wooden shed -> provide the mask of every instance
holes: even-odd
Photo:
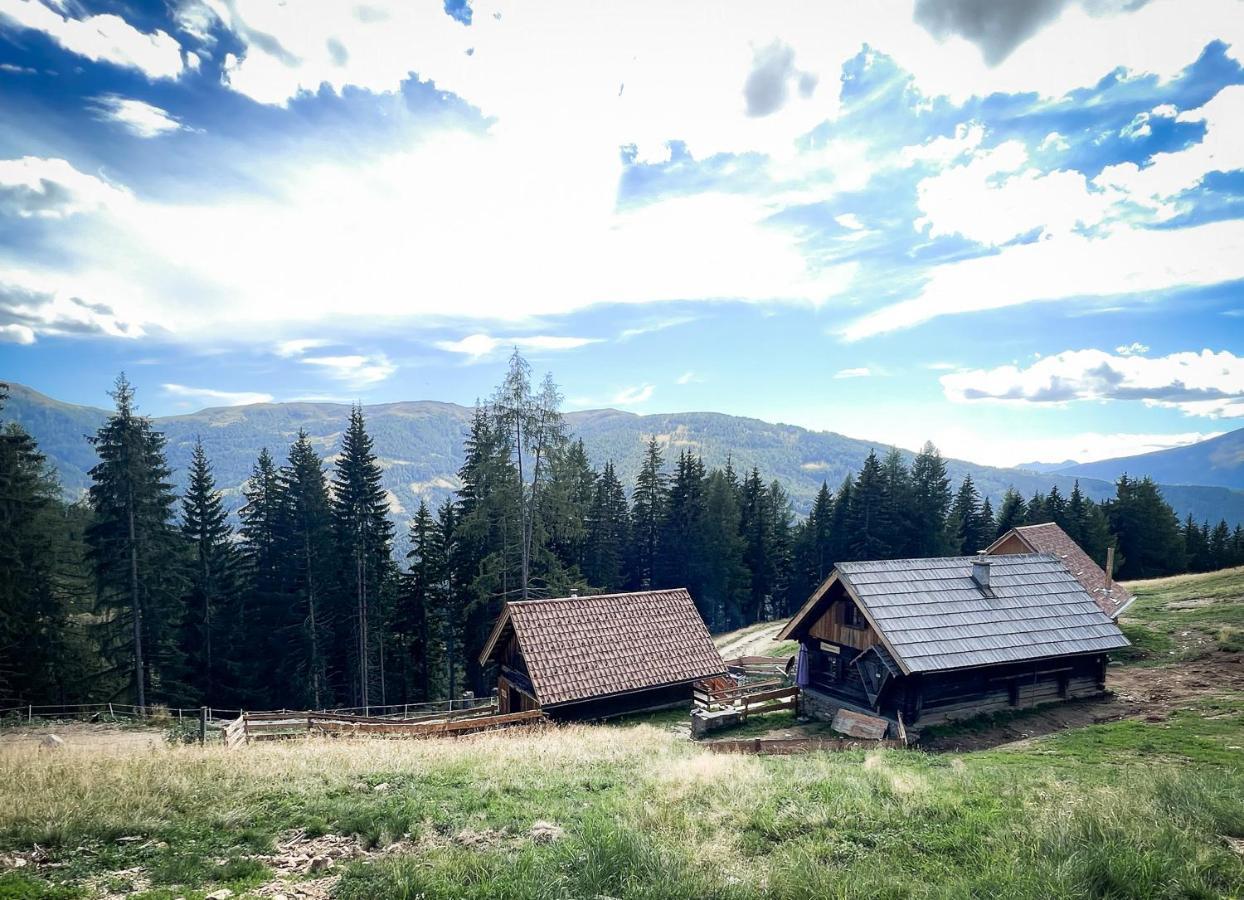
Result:
[[[991,555],[1046,553],[1061,559],[1070,571],[1107,615],[1115,620],[1134,600],[1133,595],[1117,583],[1106,569],[1113,567],[1113,552],[1108,554],[1104,569],[1096,564],[1074,540],[1056,523],[1014,527],[997,539],[985,552]]]
[[[917,728],[957,718],[1103,693],[1108,651],[1128,645],[1128,641],[1059,558],[1046,554],[847,562],[839,565],[779,634],[779,640],[796,639],[801,645],[797,674],[803,714],[829,720],[840,708],[882,716],[893,723]]]
[[[726,673],[726,668],[689,593],[684,589],[666,590],[508,602],[503,609],[480,655],[481,663],[495,662],[498,670],[498,713],[539,709],[558,719],[596,719],[674,706],[689,706],[694,681]]]

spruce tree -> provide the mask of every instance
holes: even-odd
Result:
[[[911,542],[908,552],[914,557],[929,557],[942,555],[945,549],[945,524],[951,501],[951,489],[945,463],[937,449],[931,442],[927,442],[913,461],[911,469],[911,510],[910,514]]]
[[[386,698],[383,674],[383,628],[373,629],[373,622],[384,622],[384,602],[393,572],[391,549],[393,527],[388,518],[387,495],[383,486],[383,473],[373,449],[373,442],[367,431],[361,406],[352,407],[340,454],[337,459],[332,486],[332,513],[338,549],[345,571],[341,586],[353,596],[352,620],[354,631],[354,644],[347,656],[351,677],[352,693],[360,706],[367,707],[372,701],[372,686],[379,684],[382,704]],[[373,671],[373,661],[381,661],[380,671]]]
[[[630,528],[629,515],[624,488],[617,477],[613,463],[609,461],[595,483],[592,501],[587,518],[586,556],[584,574],[589,585],[610,592],[621,590],[625,581],[626,554],[630,543]]]
[[[1157,577],[1183,571],[1185,563],[1185,546],[1178,519],[1151,478],[1131,479],[1125,473],[1116,483],[1116,497],[1105,507],[1110,529],[1117,537],[1122,560],[1117,573],[1122,580],[1129,580]]]
[[[910,473],[897,448],[891,448],[881,465],[882,492],[881,517],[888,527],[888,534],[884,537],[893,558],[904,558],[910,555],[915,544],[911,516],[914,501]]]
[[[102,654],[113,667],[131,669],[133,697],[138,708],[145,708],[150,695],[174,695],[182,672],[175,639],[181,623],[182,569],[184,561],[172,522],[176,499],[168,480],[171,474],[164,456],[165,440],[135,408],[133,388],[122,373],[111,392],[116,410],[91,439],[100,460],[91,470],[88,495],[95,517],[85,534],[95,578],[98,614],[102,623]]]
[[[994,533],[994,539],[1002,536],[1014,528],[1023,525],[1026,508],[1022,495],[1012,487],[1008,487],[1003,496],[1002,502],[998,510]]]
[[[187,489],[182,501],[181,532],[190,546],[193,560],[188,572],[189,589],[185,601],[185,614],[182,632],[182,653],[187,663],[189,686],[198,703],[222,705],[236,701],[235,619],[234,614],[239,595],[239,559],[220,493],[217,489],[212,469],[201,440],[195,440]]]
[[[857,475],[852,491],[847,525],[850,557],[855,560],[872,560],[889,558],[891,551],[889,540],[892,533],[891,524],[886,518],[885,491],[881,467],[875,451],[871,451]]]
[[[76,510],[63,505],[55,475],[33,438],[15,423],[0,427],[0,697],[23,698],[32,703],[66,702],[66,692],[78,686],[73,683],[88,663],[74,643],[70,624],[78,587],[70,568],[82,553],[76,534]],[[7,394],[0,384],[0,410]]]
[[[833,497],[824,481],[817,494],[808,517],[797,528],[794,540],[795,548],[794,574],[792,584],[792,599],[795,604],[802,603],[828,576],[834,565],[831,528],[833,523]]]
[[[403,687],[403,696],[407,702],[419,702],[432,699],[429,680],[429,658],[432,641],[430,623],[444,605],[447,561],[444,557],[444,542],[437,522],[422,499],[410,527],[410,549],[407,555],[408,568],[402,577],[391,623],[399,667],[397,675]]]
[[[238,704],[245,706],[284,705],[272,702],[270,691],[265,686],[265,673],[284,668],[282,661],[286,653],[284,644],[274,644],[274,635],[284,635],[288,624],[288,599],[284,592],[284,572],[290,561],[283,555],[287,547],[282,530],[286,523],[283,494],[278,469],[268,450],[263,448],[243,489],[244,503],[239,512],[239,541],[247,588],[243,594],[235,612],[234,630],[240,635],[240,669],[241,697]]]
[[[569,581],[578,582],[583,577],[588,543],[588,520],[595,493],[597,477],[591,466],[582,439],[553,451],[549,461],[548,480],[542,496],[539,519],[547,536],[548,549],[556,559],[559,567],[566,572]]]
[[[654,435],[649,440],[633,494],[631,515],[633,548],[631,564],[631,585],[639,590],[655,587],[657,560],[660,550],[661,530],[668,500],[668,477],[663,470],[664,464],[659,445]]]
[[[849,475],[843,481],[835,495],[829,529],[830,560],[834,566],[843,561],[849,561],[855,559],[850,550],[850,536],[849,531],[852,503],[853,481]]]
[[[687,450],[680,454],[670,485],[661,525],[656,564],[656,586],[664,588],[687,587],[699,603],[702,599],[698,592],[702,558],[701,549],[697,546],[698,532],[704,513],[705,470],[701,460]]]
[[[744,561],[744,540],[740,534],[741,521],[736,488],[722,471],[716,470],[704,478],[702,504],[694,549],[698,559],[694,590],[697,595],[697,604],[710,628],[719,631],[737,628],[754,620],[743,610],[749,595],[749,573]]]
[[[331,636],[338,632],[339,614],[332,601],[335,583],[340,583],[336,562],[333,515],[323,464],[305,431],[300,431],[290,450],[288,463],[279,472],[280,514],[278,550],[282,564],[283,614],[279,629],[272,634],[272,659],[281,663],[276,676],[292,702],[283,705],[326,708],[335,695],[330,679]]]
[[[971,478],[968,474],[963,480],[953,502],[948,518],[946,544],[951,555],[965,556],[974,554],[981,548],[982,534],[982,513],[979,495]]]

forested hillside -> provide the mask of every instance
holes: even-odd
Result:
[[[756,467],[783,484],[798,514],[807,514],[823,481],[835,486],[860,467],[871,450],[883,454],[888,448],[882,443],[718,413],[696,412],[642,416],[613,409],[566,413],[566,425],[584,444],[592,464],[598,469],[611,460],[628,491],[640,469],[647,440],[654,436],[671,459],[684,449],[700,456],[708,467],[721,467],[730,459],[737,472]],[[304,429],[317,452],[331,460],[339,450],[350,407],[332,403],[283,403],[209,409],[188,415],[154,418],[155,427],[166,435],[174,485],[184,486],[196,440],[201,439],[213,465],[229,511],[241,505],[241,488],[261,447],[278,454]],[[410,401],[364,407],[393,514],[400,521],[408,521],[422,499],[435,508],[458,486],[457,473],[463,463],[463,438],[473,413],[468,407],[432,401]],[[107,416],[106,410],[63,404],[21,385],[13,385],[5,416],[26,428],[39,442],[71,497],[85,489],[94,456],[83,436],[94,432]],[[997,506],[1009,486],[1028,497],[1056,486],[1064,496],[1071,494],[1076,476],[996,468],[949,458],[948,473],[957,482],[969,474],[980,491]],[[1244,493],[1220,487],[1163,484],[1163,495],[1181,518],[1191,515],[1197,521],[1244,523]],[[1114,479],[1078,478],[1084,495],[1098,501],[1114,496]],[[901,449],[903,459],[909,465],[915,454]]]
[[[84,498],[67,504],[38,442],[12,421],[0,433],[0,697],[31,702],[101,699],[250,708],[317,708],[414,702],[488,691],[494,679],[476,656],[505,601],[584,592],[686,587],[714,632],[788,616],[840,561],[973,554],[1015,525],[1056,522],[1097,561],[1114,545],[1118,577],[1135,579],[1244,563],[1244,527],[1179,520],[1153,480],[1120,478],[1111,497],[1099,504],[1077,486],[1024,496],[1010,488],[995,506],[968,474],[958,479],[931,443],[915,455],[871,452],[834,488],[822,481],[807,516],[799,520],[781,480],[731,454],[717,467],[681,438],[649,436],[629,485],[610,461],[596,466],[560,408],[560,390],[548,375],[538,385],[517,352],[494,395],[469,414],[452,492],[434,508],[421,500],[412,513],[396,511],[375,437],[399,427],[391,409],[380,432],[361,407],[342,410],[340,449],[330,458],[307,430],[252,455],[233,525],[207,440],[193,442],[183,488],[172,483],[165,423],[141,417],[134,389],[122,375],[112,389],[115,407],[82,442],[94,458]],[[318,407],[295,407],[302,424],[321,422]]]

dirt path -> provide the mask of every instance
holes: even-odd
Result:
[[[921,742],[923,749],[966,751],[985,749],[1021,742],[1067,728],[1140,717],[1150,721],[1162,721],[1178,710],[1191,708],[1196,702],[1244,690],[1244,655],[1218,652],[1199,659],[1168,666],[1134,666],[1110,668],[1107,685],[1114,695],[1098,700],[1089,700],[1056,705],[983,730],[931,738]]]
[[[720,647],[719,652],[725,660],[752,655],[765,655],[760,652],[768,648],[775,642],[778,633],[784,625],[784,621],[770,623],[733,639]]]

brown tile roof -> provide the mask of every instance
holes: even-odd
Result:
[[[992,544],[987,552],[993,553],[1011,534],[1015,534],[1023,544],[1035,553],[1044,553],[1060,558],[1101,609],[1113,619],[1134,600],[1133,596],[1116,582],[1112,582],[1101,567],[1096,564],[1071,537],[1055,523],[1015,527]]]
[[[513,628],[540,704],[546,706],[690,681],[723,673],[726,668],[689,593],[684,589],[511,602],[506,604],[480,659],[491,657],[508,625]]]

